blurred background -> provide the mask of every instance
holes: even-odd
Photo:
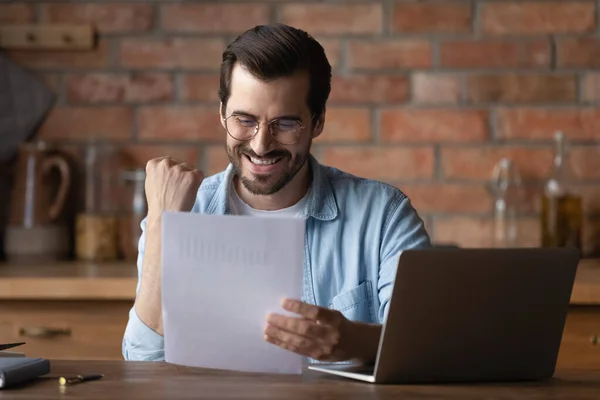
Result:
[[[577,246],[589,260],[600,255],[600,32],[597,1],[398,0],[346,1],[215,1],[179,2],[166,0],[143,2],[34,1],[0,3],[0,256],[5,260],[3,286],[6,299],[22,299],[18,310],[31,310],[31,319],[20,325],[14,322],[28,313],[20,311],[6,323],[7,337],[28,337],[47,352],[47,337],[75,337],[80,350],[69,350],[69,338],[51,354],[97,357],[117,357],[135,279],[136,244],[145,210],[143,187],[145,162],[154,157],[168,155],[198,166],[207,176],[227,167],[223,130],[219,124],[217,89],[221,54],[228,42],[253,25],[280,21],[306,30],[322,43],[334,70],[324,134],[314,143],[313,154],[323,163],[366,177],[384,181],[403,189],[423,218],[435,243],[468,247]],[[92,344],[88,335],[110,337],[109,345]],[[22,276],[52,276],[55,281],[25,281]],[[42,307],[54,319],[41,323]],[[53,298],[58,303],[31,303],[36,299]],[[84,326],[84,333],[73,334],[74,326]]]

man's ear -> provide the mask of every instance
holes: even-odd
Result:
[[[223,103],[221,102],[219,106],[219,117],[221,124],[225,130],[225,122],[223,117],[224,115]]]
[[[324,128],[325,120],[325,111],[322,112],[320,116],[317,117],[316,121],[313,122],[314,126],[313,130],[312,131],[312,138],[314,139],[318,137],[322,132]]]

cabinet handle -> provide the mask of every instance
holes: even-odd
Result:
[[[599,344],[600,342],[600,335],[596,334],[595,334],[590,337],[590,343],[595,346]]]
[[[38,327],[32,327],[30,328],[20,328],[19,333],[20,336],[25,336],[39,338],[48,338],[61,335],[67,336],[71,335],[71,328],[60,328]]]

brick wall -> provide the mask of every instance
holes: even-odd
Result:
[[[539,245],[536,197],[551,164],[553,132],[562,128],[572,142],[572,166],[585,197],[586,219],[586,251],[600,247],[600,222],[594,214],[600,206],[600,105],[600,33],[597,21],[598,2],[581,0],[545,1],[366,1],[292,2],[266,1],[176,3],[171,1],[104,3],[17,3],[0,6],[0,23],[37,22],[92,22],[100,32],[99,47],[91,52],[10,52],[16,62],[36,70],[59,95],[57,105],[38,135],[73,149],[91,135],[120,144],[142,165],[149,157],[167,154],[199,165],[207,173],[215,173],[227,165],[217,111],[218,68],[222,50],[237,34],[256,24],[279,21],[307,29],[323,43],[335,73],[325,132],[314,146],[314,154],[323,162],[360,175],[399,185],[412,198],[436,241],[479,247],[488,244],[492,201],[485,188],[495,162],[504,155],[516,161],[529,185],[521,219],[525,244]]]

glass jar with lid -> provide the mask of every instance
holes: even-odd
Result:
[[[123,203],[124,209],[119,220],[119,234],[120,250],[125,260],[135,260],[138,252],[138,244],[141,234],[141,223],[147,212],[147,202],[145,194],[145,183],[146,173],[144,168],[136,168],[122,171],[120,177],[124,184],[123,199]]]
[[[89,261],[110,261],[118,258],[118,220],[120,193],[118,174],[120,165],[117,151],[113,145],[102,144],[91,140],[85,148],[84,162],[83,207],[76,217],[75,238],[75,251],[77,259]]]

